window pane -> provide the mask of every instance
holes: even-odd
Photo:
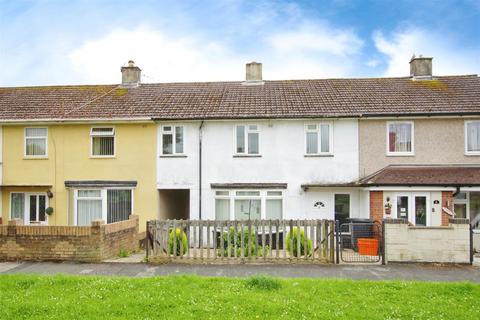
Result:
[[[267,191],[267,196],[282,196],[282,191]]]
[[[110,127],[101,128],[95,127],[97,128],[92,128],[91,132],[93,136],[94,135],[104,135],[110,136],[114,135],[114,129]]]
[[[235,202],[235,220],[253,220],[261,218],[261,199],[236,199]]]
[[[307,154],[317,154],[318,152],[318,133],[316,132],[308,132],[306,133],[307,137]]]
[[[408,219],[408,217],[409,211],[408,213],[409,207],[409,200],[408,196],[398,196],[397,199],[397,217],[400,218]]]
[[[215,214],[216,220],[230,220],[230,200],[228,199],[216,199],[215,202]]]
[[[114,137],[92,137],[92,155],[97,156],[113,156],[114,154]]]
[[[37,221],[37,196],[32,195],[32,196],[29,197],[29,212],[30,222],[34,222]]]
[[[26,132],[26,137],[46,137],[47,133],[47,129],[45,128],[26,128],[25,134]]]
[[[259,154],[259,133],[257,132],[249,132],[248,135],[248,153],[251,154]]]
[[[307,130],[317,130],[317,125],[313,125],[315,124],[311,125],[307,125]]]
[[[480,192],[471,192],[470,195],[470,221],[473,221],[479,214],[480,216]]]
[[[282,204],[282,199],[267,199],[266,202],[266,219],[282,219],[282,209],[283,211]]]
[[[350,218],[350,195],[348,194],[336,194],[334,195],[334,199],[335,205],[334,203],[335,213],[335,220],[339,220],[340,224],[346,223],[348,218]]]
[[[29,156],[42,156],[46,155],[46,138],[27,138],[26,141],[26,155]]]
[[[480,122],[472,122],[467,124],[467,151],[475,152],[479,152],[480,150]]]
[[[245,153],[245,126],[237,126],[236,129],[236,152],[239,153]]]
[[[409,123],[397,123],[395,124],[389,124],[389,152],[412,152],[412,125]]]
[[[258,191],[237,191],[236,194],[238,196],[260,196],[260,192]]]
[[[78,197],[101,197],[101,191],[99,190],[78,190]]]
[[[455,195],[455,200],[465,200],[467,199],[467,195],[466,192],[458,192],[456,196]]]
[[[91,225],[91,222],[96,219],[102,219],[102,200],[83,200],[79,199],[77,202],[77,225],[82,226]]]
[[[216,191],[216,195],[219,196],[227,196],[229,195],[229,191]]]
[[[45,221],[46,219],[45,211],[46,207],[46,196],[40,195],[39,197],[38,195],[39,207],[39,211],[38,213],[39,221]]]
[[[426,226],[427,208],[427,197],[423,196],[416,196],[415,199],[415,224],[418,225]]]
[[[464,204],[458,204],[456,203],[455,202],[454,207],[455,218],[466,218],[466,210],[467,206],[464,202]]]
[[[164,134],[162,137],[162,145],[163,145],[162,149],[162,153],[165,154],[172,154],[173,152],[173,147],[172,143],[173,143],[171,134]]]
[[[128,220],[131,213],[132,201],[131,203],[132,194],[131,190],[107,190],[107,223],[112,223],[125,220]]]
[[[183,153],[183,127],[175,127],[176,145],[176,153]]]
[[[326,153],[330,152],[330,126],[326,124],[322,124],[320,127],[321,143],[321,152],[326,152]]]
[[[24,219],[25,199],[25,195],[22,193],[12,193],[11,196],[11,218],[14,219]]]

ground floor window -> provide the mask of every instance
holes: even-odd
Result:
[[[467,218],[473,221],[480,213],[480,192],[476,191],[477,192],[459,192],[455,195],[454,202],[454,210],[456,218]]]
[[[228,191],[216,191],[215,196],[215,216],[217,220],[248,220],[271,219],[282,219],[283,215],[283,191],[249,190],[250,191],[238,190],[230,190]]]
[[[336,222],[338,220],[340,224],[346,223],[350,217],[350,194],[335,194],[334,197],[334,202],[335,218]]]
[[[23,220],[25,224],[42,224],[47,222],[47,216],[45,210],[47,207],[48,198],[47,198],[46,194],[40,193],[27,193],[15,192],[10,194],[10,219],[19,219]]]
[[[127,220],[132,213],[133,209],[133,197],[131,189],[79,189],[75,191],[75,201],[76,205],[75,212],[75,221],[76,225],[90,225],[93,220],[101,219],[110,223]]]

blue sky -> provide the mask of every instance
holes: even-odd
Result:
[[[408,76],[408,62],[413,53],[433,56],[434,75],[480,73],[480,0],[460,1],[350,1],[346,0],[326,1],[251,1],[232,0],[214,1],[46,1],[0,0],[0,58],[3,63],[0,79],[0,86],[101,83],[118,83],[120,79],[119,68],[131,58],[143,69],[143,82],[243,80],[245,62],[255,60],[264,63],[264,79],[283,79],[347,77]]]

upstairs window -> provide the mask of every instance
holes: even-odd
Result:
[[[162,146],[161,150],[163,155],[180,155],[184,154],[184,126],[178,126],[168,125],[166,126],[162,126]]]
[[[91,155],[94,157],[113,157],[115,154],[115,132],[114,128],[110,127],[95,127],[91,129]]]
[[[259,155],[259,144],[260,134],[258,125],[236,125],[236,147],[235,152],[239,155]]]
[[[387,125],[387,155],[413,155],[414,151],[414,142],[413,138],[414,134],[414,127],[413,122],[388,122]]]
[[[48,133],[47,128],[25,128],[25,157],[47,157],[47,135]]]
[[[306,155],[328,155],[332,154],[332,146],[333,136],[332,132],[333,128],[331,123],[323,123],[319,124],[308,124],[305,126],[306,138]]]
[[[466,154],[469,154],[480,155],[480,121],[468,121],[466,122],[465,123],[465,148]]]

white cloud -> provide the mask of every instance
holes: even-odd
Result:
[[[264,65],[264,79],[316,78],[349,75],[356,65],[349,57],[359,51],[363,43],[351,30],[344,31],[320,24],[311,24],[293,31],[278,32],[256,40],[259,44],[245,54],[237,54],[233,48],[223,43],[206,39],[199,35],[181,38],[174,38],[158,30],[147,27],[141,27],[131,30],[118,29],[100,38],[86,42],[68,54],[74,71],[82,83],[118,83],[120,79],[119,67],[132,59],[141,67],[145,82],[174,82],[197,81],[244,80],[244,64],[251,60],[261,61]]]
[[[418,28],[409,28],[409,29],[395,33],[389,37],[378,31],[374,33],[373,38],[377,50],[386,55],[388,59],[388,65],[385,76],[409,76],[409,62],[413,54],[433,57],[433,71],[434,75],[444,75],[465,74],[480,73],[480,47],[472,48],[459,47],[451,41],[449,41],[447,37]]]

